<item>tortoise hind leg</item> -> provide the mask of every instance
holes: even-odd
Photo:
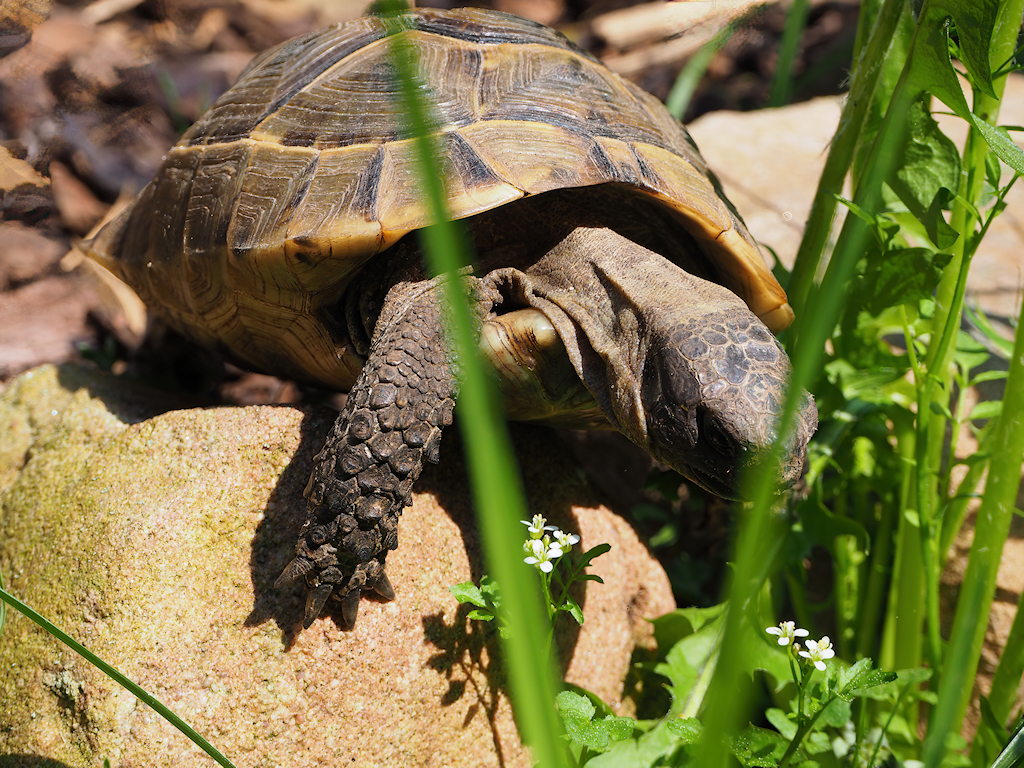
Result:
[[[372,590],[388,600],[395,596],[384,570],[386,554],[398,546],[397,530],[398,516],[411,502],[411,490],[422,469],[423,459],[437,462],[442,429],[451,423],[457,385],[448,356],[435,282],[398,282],[388,293],[373,332],[368,359],[322,449],[316,457],[314,470],[305,491],[309,509],[296,546],[296,557],[279,577],[278,586],[303,576],[310,590],[302,623],[308,628],[331,597],[340,601],[345,625],[354,625],[361,590]]]

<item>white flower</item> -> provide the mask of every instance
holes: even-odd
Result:
[[[552,571],[553,567],[551,560],[556,558],[561,555],[560,549],[557,554],[552,556],[552,551],[541,539],[531,539],[524,543],[524,549],[529,555],[523,561],[530,565],[535,565],[543,572],[548,573]]]
[[[557,527],[552,525],[546,525],[547,521],[543,516],[538,514],[533,517],[532,521],[521,520],[520,522],[527,526],[532,539],[539,539],[543,536],[545,531],[558,531]]]
[[[552,534],[556,543],[551,545],[553,549],[556,545],[560,549],[559,556],[565,552],[568,552],[572,546],[580,541],[580,537],[575,534],[568,534],[556,529]]]
[[[788,621],[784,622],[780,622],[778,626],[766,628],[766,633],[778,636],[778,644],[781,646],[787,646],[797,637],[805,637],[809,634],[808,630],[800,628],[796,628],[794,621]]]
[[[825,661],[834,657],[836,652],[833,651],[829,637],[825,636],[819,641],[807,640],[805,644],[808,650],[799,652],[800,656],[810,659],[819,671],[824,671],[826,668]]]

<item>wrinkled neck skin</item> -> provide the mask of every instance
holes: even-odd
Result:
[[[775,338],[730,290],[692,275],[660,256],[608,229],[578,227],[524,272],[514,269],[500,269],[487,276],[513,303],[535,307],[546,315],[559,334],[574,368],[612,425],[657,458],[719,496],[735,497],[739,471],[776,439],[775,422],[782,407],[789,370],[788,360]],[[796,434],[786,452],[781,480],[789,485],[800,476],[807,441],[817,422],[809,396],[805,398]]]

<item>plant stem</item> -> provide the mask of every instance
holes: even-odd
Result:
[[[894,513],[898,515],[895,561],[881,648],[879,654],[879,668],[889,670],[909,669],[920,666],[922,642],[921,628],[922,618],[923,575],[917,525],[905,511],[914,508],[916,492],[913,469],[916,435],[908,415],[895,418],[895,431],[898,451],[903,469],[899,503]],[[906,705],[905,716],[908,722],[916,722],[918,709],[916,697],[911,699]]]
[[[830,146],[824,170],[820,179],[787,290],[790,303],[799,318],[805,313],[812,285],[822,259],[832,226],[837,204],[835,195],[842,193],[844,180],[852,162],[860,134],[866,119],[885,60],[892,46],[896,30],[906,5],[904,0],[884,0],[868,39],[862,49],[854,70],[850,93],[844,104],[836,133]]]
[[[232,763],[187,723],[169,708],[125,675],[79,643],[30,607],[13,596],[4,589],[0,587],[0,604],[9,604],[23,615],[70,648],[154,710],[198,746],[218,764],[227,768],[234,768]]]
[[[1024,670],[1024,593],[1018,600],[1016,613],[997,667],[992,679],[989,701],[993,714],[1001,725],[1006,725],[1010,718]]]
[[[854,659],[860,659],[875,654],[874,647],[879,619],[882,613],[886,586],[891,572],[890,562],[895,521],[901,516],[891,498],[887,504],[884,499],[879,505],[880,518],[869,557],[864,596],[859,613],[859,630],[857,634],[857,644]]]
[[[958,732],[968,703],[986,629],[1002,549],[1008,534],[1020,482],[1022,459],[1024,455],[1024,333],[1019,330],[1024,317],[1022,308],[1003,401],[1003,409],[992,437],[999,450],[993,453],[985,491],[975,526],[975,534],[961,588],[956,614],[951,632],[944,675],[938,688],[938,701],[933,711],[924,745],[925,768],[937,768],[945,752],[944,741],[946,734]]]
[[[836,699],[832,697],[822,703],[820,708],[805,722],[801,722],[785,753],[778,763],[779,768],[786,768],[807,734],[811,732],[814,724],[823,711]]]

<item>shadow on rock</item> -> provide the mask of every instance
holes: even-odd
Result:
[[[116,376],[93,366],[69,363],[57,366],[57,379],[61,386],[71,393],[85,388],[90,397],[100,400],[108,411],[125,424],[136,424],[166,412],[213,405],[212,400],[178,391],[164,390],[148,386],[137,381]]]
[[[286,647],[290,647],[301,628],[306,589],[302,581],[283,589],[275,588],[274,583],[293,556],[299,531],[306,518],[306,501],[302,493],[312,472],[313,460],[323,444],[337,414],[327,408],[307,407],[301,409],[304,415],[300,427],[300,442],[292,459],[280,477],[267,503],[263,517],[256,530],[250,554],[250,570],[253,586],[254,604],[245,626],[257,626],[272,618],[285,636]],[[340,612],[335,622],[342,627]]]
[[[526,493],[526,516],[542,514],[549,522],[570,533],[579,532],[580,525],[573,507],[574,503],[593,503],[592,493],[581,480],[577,465],[569,458],[552,431],[543,427],[513,423],[508,426]],[[459,528],[468,554],[472,581],[478,585],[486,572],[475,512],[472,505],[461,435],[457,429],[449,428],[442,446],[441,460],[437,466],[427,465],[416,489],[434,495],[439,505]],[[569,615],[559,615],[556,626],[559,658],[563,674],[571,662],[580,628]],[[572,596],[584,610],[586,601],[584,585],[578,582],[571,591]],[[521,527],[522,543],[529,537],[525,526]],[[528,451],[522,446],[529,446],[534,450]],[[538,444],[546,447],[537,451]]]
[[[468,615],[472,607],[462,603],[452,624],[447,624],[442,614],[427,615],[422,618],[425,639],[440,650],[428,660],[427,666],[445,677],[449,688],[439,703],[444,707],[451,706],[463,698],[468,689],[472,688],[477,702],[468,708],[461,727],[467,728],[477,716],[486,717],[500,765],[504,765],[501,735],[495,722],[502,689],[506,686],[506,673],[500,652],[498,632],[492,622],[470,621]]]

